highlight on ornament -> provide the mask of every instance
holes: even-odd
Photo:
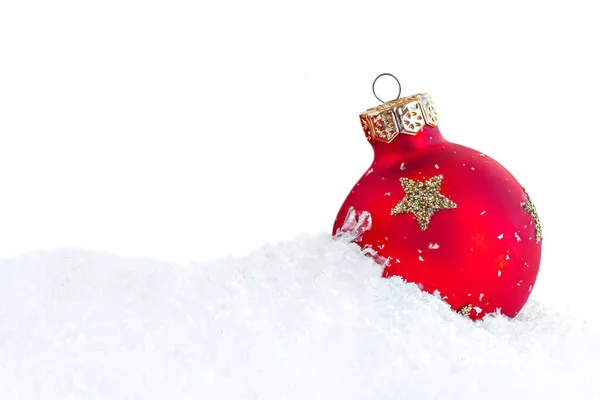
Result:
[[[373,83],[373,95],[381,101],[375,92],[375,83],[381,76],[390,75],[399,83],[398,98],[370,108],[359,115],[362,130],[374,153],[372,163],[348,194],[335,219],[332,232],[334,236],[357,244],[383,266],[383,277],[399,276],[429,293],[438,293],[456,312],[475,320],[496,312],[514,318],[525,305],[536,282],[541,261],[542,233],[540,220],[529,194],[517,179],[497,161],[480,152],[444,139],[438,125],[438,114],[431,95],[424,93],[401,97],[401,84],[393,75],[386,73],[378,76]]]

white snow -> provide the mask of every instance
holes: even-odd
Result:
[[[442,301],[397,278],[381,279],[381,267],[364,256],[356,245],[332,240],[325,234],[267,246],[245,257],[185,266],[80,250],[29,253],[13,259],[0,260],[0,399],[400,399],[600,399],[596,365],[600,355],[600,332],[594,320],[586,324],[531,301],[516,320],[493,316],[477,324],[453,312]]]

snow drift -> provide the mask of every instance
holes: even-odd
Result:
[[[380,279],[381,268],[362,254],[356,245],[333,241],[325,234],[265,247],[242,259],[228,259],[188,266],[132,259],[81,250],[30,253],[14,259],[0,261],[0,399],[461,399],[600,399],[595,362],[600,358],[600,338],[598,326],[569,318],[531,301],[516,320],[493,316],[475,323],[451,311],[442,301],[397,278]]]

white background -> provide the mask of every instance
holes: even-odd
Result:
[[[597,240],[599,219],[597,190],[599,61],[597,55],[600,32],[595,2],[509,1],[498,2],[416,1],[370,2],[282,1],[117,1],[93,2],[71,1],[3,1],[0,5],[0,256],[9,257],[33,250],[75,246],[180,262],[214,259],[228,254],[241,255],[268,242],[292,239],[300,234],[329,231],[341,202],[371,161],[372,152],[360,129],[358,114],[377,103],[370,92],[373,78],[384,71],[394,73],[403,83],[403,95],[430,92],[440,113],[440,128],[446,139],[475,148],[500,161],[527,187],[538,209],[544,228],[543,264],[534,295],[557,304],[590,305],[598,276]]]

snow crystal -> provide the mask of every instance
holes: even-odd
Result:
[[[437,243],[430,243],[428,246],[429,249],[435,250],[440,248],[439,244]]]
[[[518,243],[519,241],[520,243],[521,239],[517,232],[514,233],[514,234],[517,241]]]
[[[499,234],[501,235],[497,236],[498,239],[502,239],[503,238],[503,234]]]
[[[401,170],[406,170],[406,167],[404,161],[402,164],[401,162],[400,169]]]
[[[481,212],[480,215],[483,215],[487,212],[485,210]]]
[[[439,169],[439,165],[437,164],[434,165],[435,169]]]
[[[406,284],[400,277],[381,278],[382,267],[366,256],[356,244],[332,239],[326,233],[266,246],[241,259],[228,258],[202,264],[180,265],[79,250],[30,253],[10,260],[0,260],[0,399],[145,399],[442,399],[600,399],[596,365],[600,355],[600,331],[593,321],[583,322],[530,301],[516,320],[494,315],[476,323],[455,313],[437,296],[425,294],[414,284]]]
[[[502,271],[500,270],[498,270],[498,277],[500,277],[502,273]]]
[[[356,211],[352,205],[348,210],[343,225],[336,233],[336,238],[341,238],[348,242],[360,240],[365,232],[371,229],[372,225],[372,219],[371,214],[367,211]]]

